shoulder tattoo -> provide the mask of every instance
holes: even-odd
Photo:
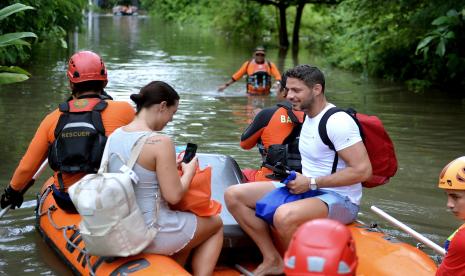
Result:
[[[156,144],[161,142],[161,139],[159,138],[150,138],[146,140],[146,144]]]

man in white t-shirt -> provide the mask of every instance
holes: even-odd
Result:
[[[325,86],[325,79],[323,73],[316,67],[308,65],[299,65],[283,74],[287,77],[286,89],[288,90],[287,99],[292,103],[293,109],[304,111],[306,118],[301,131],[299,146],[302,159],[302,174],[297,173],[295,180],[291,181],[286,185],[293,194],[306,194],[305,198],[284,204],[278,207],[273,217],[273,224],[283,243],[287,247],[294,233],[300,225],[307,221],[317,218],[326,218],[334,219],[347,224],[355,220],[358,212],[362,191],[361,182],[367,180],[371,175],[371,164],[357,125],[350,115],[343,112],[338,112],[329,117],[327,124],[328,136],[334,145],[339,157],[336,173],[331,174],[334,157],[334,151],[324,144],[319,135],[318,128],[319,122],[326,111],[335,105],[327,102],[324,92]],[[255,241],[263,256],[263,261],[254,272],[254,275],[271,275],[282,274],[284,267],[283,261],[272,241],[267,222],[255,216],[255,208],[256,202],[269,192],[285,184],[277,182],[257,182],[231,186],[225,193],[225,199],[228,209],[245,232]]]

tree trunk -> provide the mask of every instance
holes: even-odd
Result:
[[[289,48],[279,48],[278,55],[277,64],[276,64],[281,73],[284,73],[285,67],[285,60],[287,55],[288,49]]]
[[[287,5],[279,3],[281,4],[278,5],[280,21],[279,30],[279,38],[280,48],[287,49],[289,46],[286,18],[286,13]]]
[[[298,53],[299,53],[299,49],[294,47],[294,46],[293,44],[292,51],[292,57],[293,65],[296,66],[300,64],[299,62],[299,58]]]
[[[292,43],[292,48],[294,52],[297,52],[299,47],[299,34],[301,22],[302,14],[303,14],[303,10],[306,4],[305,1],[299,1],[299,2],[296,8],[296,13],[294,25]]]

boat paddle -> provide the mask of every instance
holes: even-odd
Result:
[[[48,163],[48,159],[46,159],[41,165],[37,171],[33,176],[31,180],[27,183],[26,187],[22,190],[22,191],[23,196],[25,192],[33,185],[35,181],[42,173],[46,168]],[[12,205],[9,205],[0,211],[0,219],[10,210],[11,206]]]
[[[235,268],[241,272],[242,273],[244,273],[241,275],[248,276],[254,276],[254,274],[242,266],[238,264],[235,264]]]
[[[444,256],[446,253],[445,249],[424,236],[398,220],[388,214],[379,208],[375,206],[371,206],[371,210],[388,221],[401,229],[412,236],[432,249],[436,252]]]

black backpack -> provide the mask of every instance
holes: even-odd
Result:
[[[52,169],[58,172],[58,178],[61,191],[64,189],[61,173],[95,173],[99,170],[100,163],[107,138],[101,116],[101,112],[106,108],[108,104],[98,96],[91,96],[66,102],[59,105],[59,109],[62,113],[59,119],[54,133],[55,141],[50,145],[48,155],[48,161]]]

